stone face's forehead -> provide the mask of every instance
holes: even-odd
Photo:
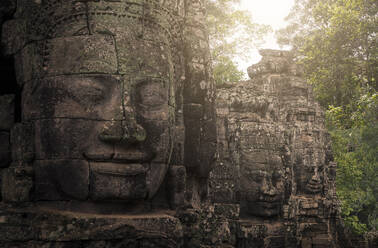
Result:
[[[173,36],[178,34],[178,23],[177,19],[180,14],[179,9],[183,8],[182,1],[162,1],[134,0],[111,1],[83,0],[64,0],[59,1],[53,0],[35,1],[25,0],[18,1],[17,11],[15,15],[19,20],[27,20],[23,24],[26,28],[28,38],[32,40],[39,40],[42,38],[66,37],[79,34],[87,33],[91,34],[95,32],[96,28],[100,25],[104,26],[115,33],[127,24],[142,33],[152,27],[156,30],[158,25],[166,33]]]
[[[266,164],[253,162],[253,163],[244,164],[241,166],[241,170],[247,172],[255,172],[260,171],[267,172],[270,174],[274,173],[275,171],[279,171],[283,170],[283,167],[277,164]]]
[[[115,43],[113,37],[109,35],[95,35],[76,36],[67,38],[57,38],[46,41],[46,46],[44,61],[44,66],[43,70],[49,75],[79,74],[84,73],[102,73],[113,74],[117,72],[117,57]]]
[[[117,41],[111,35],[95,34],[61,38],[50,39],[45,42],[43,54],[43,66],[41,74],[45,76],[51,76],[73,74],[98,73],[111,74],[126,74],[143,72],[143,74],[158,77],[169,78],[172,73],[172,63],[170,53],[168,48],[165,44],[161,43],[139,40],[139,42],[128,42],[127,37],[123,40],[125,43],[121,45],[117,45]]]

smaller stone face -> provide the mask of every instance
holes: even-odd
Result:
[[[313,148],[302,149],[302,152],[297,154],[295,159],[294,166],[294,170],[295,178],[297,186],[297,194],[317,194],[322,192],[323,188],[324,171],[325,161],[324,154],[320,151]]]
[[[242,203],[245,207],[244,212],[250,215],[259,216],[264,216],[269,217],[278,215],[281,209],[284,196],[284,172],[282,162],[280,156],[270,154],[267,152],[258,153],[250,152],[242,152],[241,161],[241,171],[240,186],[241,194],[244,195]],[[266,159],[266,163],[257,163],[254,158],[264,156]]]

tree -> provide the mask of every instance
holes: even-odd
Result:
[[[217,84],[218,83],[237,81],[242,80],[244,73],[238,70],[235,58],[246,59],[246,55],[254,48],[259,46],[263,40],[263,37],[271,30],[270,26],[253,23],[250,13],[246,11],[239,10],[235,7],[241,0],[210,0],[206,1],[207,16],[208,16],[207,20],[210,42],[210,47],[212,55],[214,71],[214,76]]]
[[[291,24],[277,33],[279,44],[292,45],[300,58],[299,62],[304,66],[307,81],[313,85],[316,97],[327,110],[327,125],[333,139],[333,149],[338,166],[337,192],[342,203],[342,213],[347,224],[355,231],[360,233],[378,228],[378,208],[376,204],[378,197],[377,173],[378,169],[378,114],[377,86],[378,68],[377,30],[378,26],[378,2],[374,0],[297,0],[287,19]]]

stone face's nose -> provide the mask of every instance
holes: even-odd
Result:
[[[275,196],[277,194],[277,190],[273,185],[271,179],[267,178],[265,178],[262,183],[261,190],[264,195]]]
[[[134,110],[130,107],[127,112],[123,117],[122,120],[113,120],[105,123],[103,127],[98,136],[101,141],[109,143],[115,143],[127,145],[144,142],[146,138],[146,131],[142,126],[137,123],[135,116]]]
[[[314,172],[311,178],[311,181],[316,183],[320,183],[321,182],[320,177],[318,170],[318,169],[316,166],[314,169]]]
[[[144,142],[146,138],[146,133],[145,129],[134,120],[130,120],[126,121],[122,121],[122,126],[123,134],[121,142],[126,144],[139,143]]]

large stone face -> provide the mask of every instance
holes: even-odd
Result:
[[[11,19],[2,24],[2,45],[5,55],[14,57],[17,82],[21,97],[21,122],[13,125],[12,101],[1,104],[0,115],[7,114],[0,123],[1,144],[0,149],[0,167],[11,167],[0,170],[2,201],[14,205],[16,212],[6,205],[0,205],[0,247],[181,247],[183,239],[182,228],[172,209],[183,209],[187,207],[198,207],[207,200],[207,180],[214,161],[216,149],[215,107],[215,90],[211,74],[208,39],[205,26],[204,1],[171,0],[167,1],[119,0],[62,1],[58,0],[21,1],[7,8]]]
[[[35,160],[34,166],[37,174],[35,178],[37,199],[52,200],[73,198],[73,199],[102,201],[119,200],[125,201],[151,199],[155,196],[165,178],[172,155],[172,149],[174,142],[175,100],[176,74],[180,73],[181,64],[173,65],[177,52],[177,22],[180,17],[157,3],[116,1],[34,1],[23,1],[18,4],[15,19],[5,24],[3,42],[9,53],[15,53],[15,59],[21,61],[17,69],[19,84],[23,85],[22,100],[22,121],[31,123],[34,128]],[[11,32],[24,25],[25,29],[22,33]]]

